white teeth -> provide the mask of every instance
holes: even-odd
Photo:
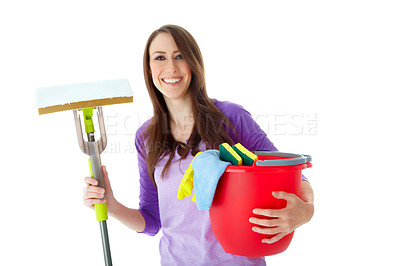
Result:
[[[168,83],[173,84],[178,82],[181,81],[181,78],[167,78],[162,80],[166,83]]]

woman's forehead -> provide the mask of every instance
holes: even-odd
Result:
[[[150,54],[157,53],[155,52],[166,53],[174,53],[178,51],[179,50],[171,34],[167,33],[159,33],[153,40],[150,45],[149,50]]]

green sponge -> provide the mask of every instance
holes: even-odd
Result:
[[[220,155],[220,159],[224,161],[226,161],[232,163],[232,165],[242,165],[242,159],[228,143],[222,143],[224,144],[220,144],[219,149]]]
[[[242,145],[239,143],[238,143],[233,146],[232,147],[243,160],[243,165],[253,165],[254,161],[257,161],[258,159],[257,155],[256,155],[248,150]]]

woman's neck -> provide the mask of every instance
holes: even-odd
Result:
[[[189,121],[194,121],[193,117],[193,112],[192,105],[190,97],[185,97],[185,98],[170,100],[172,99],[165,99],[166,103],[172,122],[178,126],[185,126],[188,122]]]
[[[193,129],[194,123],[194,118],[191,100],[190,97],[185,97],[180,99],[165,99],[171,120],[171,129],[174,136],[176,140],[185,141],[189,138]]]

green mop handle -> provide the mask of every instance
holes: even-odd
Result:
[[[98,182],[98,186],[105,189],[103,173],[101,164],[100,155],[97,144],[94,140],[94,131],[93,118],[92,120],[93,114],[93,108],[82,108],[85,127],[85,130],[88,135],[88,140],[90,157],[89,160],[90,173],[91,177],[96,179]],[[95,204],[95,209],[97,221],[103,221],[108,220],[107,207],[106,202],[101,204]]]
[[[103,221],[108,220],[108,215],[106,202],[105,202],[101,204],[96,204],[94,205],[96,214],[96,217],[97,221]],[[91,160],[90,158],[88,159],[90,171],[90,177],[94,178],[93,173]],[[101,179],[103,179],[103,175],[101,173],[101,178],[97,177],[96,180]],[[101,164],[100,166],[100,170],[102,173]],[[104,188],[103,186],[102,188]],[[100,182],[99,183],[100,185]]]

